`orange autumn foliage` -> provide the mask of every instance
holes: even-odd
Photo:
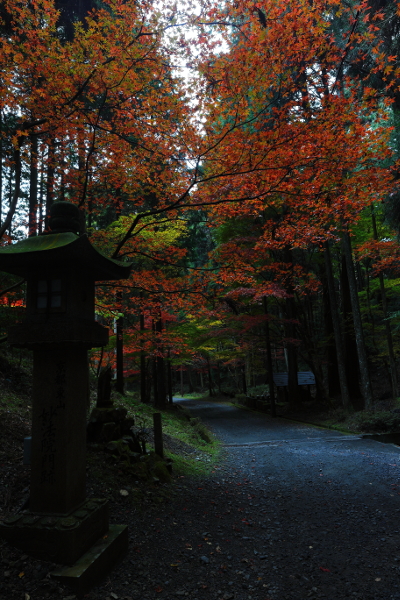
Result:
[[[343,224],[355,222],[362,208],[383,198],[392,187],[392,175],[385,163],[391,158],[387,103],[371,89],[347,78],[341,71],[346,44],[372,49],[378,69],[385,68],[391,90],[397,80],[390,69],[394,57],[386,56],[376,35],[380,17],[370,13],[367,2],[360,2],[348,16],[348,29],[340,45],[330,30],[334,15],[349,10],[338,0],[269,0],[263,3],[238,0],[225,6],[204,0],[186,21],[198,32],[193,42],[179,35],[166,41],[164,30],[175,26],[149,2],[107,0],[82,23],[76,23],[73,40],[61,40],[57,30],[58,14],[51,0],[24,2],[4,0],[3,4],[11,17],[11,30],[0,38],[0,112],[15,119],[1,134],[11,145],[5,163],[15,171],[15,194],[0,233],[7,232],[16,210],[22,206],[21,172],[29,167],[31,137],[38,138],[41,175],[54,168],[53,197],[72,200],[91,214],[92,238],[107,253],[136,261],[131,278],[123,288],[124,302],[118,307],[115,290],[103,287],[98,295],[99,311],[130,315],[132,332],[140,311],[155,317],[162,311],[171,316],[205,311],[209,296],[251,294],[256,301],[267,295],[285,298],[291,291],[318,290],[316,277],[278,253],[321,246],[328,239],[336,239]],[[184,219],[187,211],[203,209],[211,230],[237,218],[259,223],[247,240],[235,236],[221,244],[211,258],[210,271],[198,274],[187,269],[185,245],[175,240],[160,244],[159,222]],[[198,67],[199,74],[189,93],[172,68],[175,56],[184,56],[190,68]],[[111,209],[118,227],[100,224],[104,214]],[[132,335],[132,349],[141,348]],[[143,227],[154,233],[144,238]]]

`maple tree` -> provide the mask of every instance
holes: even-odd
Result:
[[[39,196],[31,193],[29,201],[29,227],[31,235],[44,228],[43,218],[55,199],[69,199],[87,210],[89,230],[95,242],[109,251],[121,250],[123,243],[128,247],[127,253],[143,256],[143,238],[150,229],[164,228],[163,220],[158,219],[158,199],[186,186],[182,155],[182,139],[189,140],[194,131],[187,118],[187,108],[179,95],[178,82],[172,77],[166,49],[161,47],[161,35],[147,5],[109,1],[100,9],[91,11],[84,21],[74,23],[74,36],[59,36],[59,14],[52,2],[19,3],[10,1],[3,8],[7,30],[1,41],[2,94],[1,99],[3,164],[9,169],[12,192],[8,213],[2,223],[1,234],[9,232],[12,218],[18,216],[18,209],[27,209],[24,197],[24,176],[28,168],[35,176],[31,189],[41,182]],[[147,236],[147,247],[154,247],[154,260],[167,263],[165,252],[176,258],[170,244],[161,246],[159,235],[156,249],[151,236]],[[143,259],[140,266],[141,280],[138,289],[154,286],[159,291],[161,282],[159,269],[148,279]],[[120,225],[107,230],[108,241],[97,225],[115,220]],[[133,247],[135,225],[126,221],[133,213],[136,217],[138,243]],[[156,224],[146,221],[146,215],[155,215]],[[156,258],[159,251],[164,258]],[[18,230],[18,220],[13,229]]]
[[[388,163],[392,154],[389,142],[389,128],[385,126],[389,110],[372,89],[345,76],[343,67],[350,45],[370,49],[376,55],[376,65],[371,71],[381,69],[385,59],[392,60],[383,52],[377,53],[378,42],[374,34],[381,16],[370,12],[368,3],[359,3],[353,17],[348,9],[348,42],[344,48],[334,43],[332,21],[347,11],[335,3],[303,3],[270,3],[261,7],[239,2],[227,15],[214,13],[215,20],[223,24],[222,34],[231,42],[229,52],[204,59],[201,67],[208,82],[207,91],[210,99],[207,135],[219,140],[206,155],[206,173],[209,180],[199,191],[218,206],[212,213],[212,220],[218,224],[233,218],[261,219],[263,230],[256,240],[251,240],[249,232],[225,243],[219,254],[224,253],[230,268],[225,270],[227,286],[235,286],[231,294],[250,293],[249,288],[253,287],[255,297],[286,293],[288,337],[294,338],[292,325],[295,309],[292,299],[297,288],[300,293],[307,293],[307,278],[314,287],[317,280],[293,262],[295,248],[317,247],[340,236],[348,240],[348,226],[357,221],[362,208],[385,197],[393,185]],[[358,315],[358,299],[355,291],[352,297],[352,314],[358,318],[356,334],[365,402],[371,404],[371,396],[362,325]],[[268,282],[257,282],[260,258],[273,257],[267,270],[273,273]],[[346,251],[351,290],[355,290],[351,249]],[[358,20],[364,23],[362,32],[355,31]],[[291,390],[291,399],[296,396],[296,382]],[[294,375],[298,368],[294,360],[291,370]]]
[[[367,1],[344,6],[336,1],[270,1],[258,4],[244,0],[222,7],[204,0],[183,22],[197,34],[192,41],[184,37],[184,26],[177,21],[185,9],[167,5],[163,11],[149,2],[106,0],[99,9],[87,4],[83,13],[66,17],[51,0],[4,1],[1,10],[0,94],[2,222],[0,230],[5,244],[22,234],[21,225],[28,225],[31,235],[43,230],[48,209],[54,200],[69,199],[87,211],[90,239],[111,256],[133,260],[132,278],[121,286],[98,286],[98,312],[109,325],[124,314],[125,357],[132,362],[132,371],[149,370],[148,356],[164,371],[166,354],[178,364],[180,355],[196,356],[195,348],[177,324],[219,316],[228,354],[202,352],[194,360],[210,373],[210,354],[220,364],[242,369],[252,348],[259,353],[260,345],[251,341],[251,331],[264,331],[267,323],[281,323],[272,333],[276,347],[284,345],[289,361],[290,398],[295,403],[298,391],[296,376],[299,347],[305,343],[301,356],[311,365],[321,390],[325,365],[318,357],[320,340],[312,331],[316,324],[305,315],[327,285],[320,267],[323,250],[351,232],[364,208],[377,204],[393,190],[393,148],[390,142],[390,101],[397,92],[397,60],[392,46],[387,46],[382,14],[373,10]],[[193,262],[192,215],[201,215],[201,231],[206,244]],[[188,84],[176,75],[173,62],[183,59],[196,74]],[[376,269],[388,269],[382,250]],[[369,79],[365,80],[360,66],[368,60]],[[377,73],[383,82],[379,88],[372,83]],[[309,254],[320,258],[310,266]],[[266,298],[274,300],[264,309]]]
[[[57,29],[58,13],[51,2],[40,2],[24,5],[11,1],[6,4],[13,25],[12,34],[2,37],[2,95],[1,110],[10,122],[10,113],[14,116],[12,125],[3,128],[3,136],[11,140],[13,148],[11,157],[15,173],[14,195],[9,214],[2,226],[2,234],[6,231],[21,193],[20,180],[23,163],[29,160],[29,138],[40,140],[43,168],[47,171],[47,204],[56,198],[67,198],[96,214],[112,201],[116,211],[120,210],[124,197],[127,210],[145,206],[147,197],[161,195],[168,181],[168,188],[178,183],[179,161],[174,159],[181,149],[182,137],[179,130],[184,129],[186,111],[173,87],[177,85],[172,76],[159,37],[146,22],[146,8],[113,1],[106,3],[106,7],[90,13],[84,24],[77,21],[73,40],[60,40]]]

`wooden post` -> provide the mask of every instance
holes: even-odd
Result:
[[[164,457],[163,450],[162,422],[161,417],[161,413],[153,413],[154,437],[155,453],[162,458]]]

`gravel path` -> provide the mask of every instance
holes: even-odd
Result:
[[[224,458],[209,480],[201,482],[181,479],[174,483],[171,501],[162,500],[163,487],[151,493],[143,508],[133,507],[128,498],[115,497],[111,504],[113,522],[126,523],[130,526],[130,545],[128,554],[100,585],[85,596],[90,600],[172,600],[182,598],[202,600],[299,600],[311,598],[375,600],[400,600],[400,449],[394,446],[293,423],[220,404],[185,402],[184,406],[208,423],[225,444]],[[52,565],[45,565],[2,546],[0,600],[73,599],[74,595],[46,576]],[[101,493],[101,482],[93,482],[93,492]]]

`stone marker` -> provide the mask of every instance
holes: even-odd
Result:
[[[31,485],[29,509],[0,522],[0,535],[26,552],[41,559],[69,565],[80,559],[100,539],[104,540],[90,556],[76,586],[73,578],[67,579],[78,592],[90,586],[90,574],[96,572],[96,562],[103,564],[102,552],[106,553],[108,564],[127,546],[127,531],[125,526],[120,526],[109,536],[108,501],[103,499],[86,499],[86,462],[86,411],[89,389],[87,349],[108,344],[108,330],[95,321],[94,304],[94,281],[123,279],[129,277],[130,265],[109,259],[91,245],[86,235],[78,235],[80,209],[67,202],[58,202],[52,206],[49,224],[51,232],[0,248],[0,270],[24,277],[27,281],[26,319],[9,329],[8,339],[11,346],[27,348],[33,351],[32,442],[31,457]]]
[[[98,379],[98,384],[97,401],[96,406],[99,408],[104,408],[109,407],[113,405],[111,398],[111,392],[112,370],[110,365],[105,368],[101,369]]]

